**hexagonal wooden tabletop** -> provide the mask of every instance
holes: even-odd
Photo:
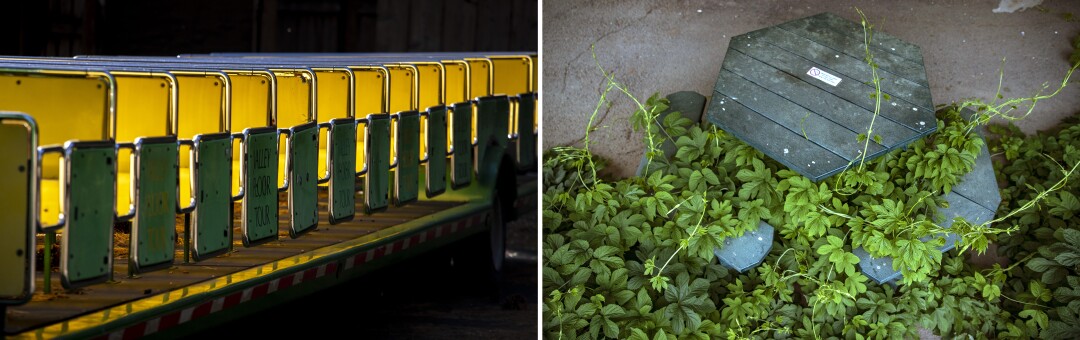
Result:
[[[858,163],[865,148],[869,160],[906,145],[935,131],[936,121],[920,49],[916,46],[875,30],[869,48],[877,65],[883,93],[879,115],[874,118],[875,102],[871,67],[866,63],[863,26],[829,13],[823,13],[740,35],[732,38],[715,87],[714,95],[706,113],[709,121],[795,171],[815,181],[819,181]],[[873,133],[868,136],[869,146],[858,137],[869,130],[873,120]]]

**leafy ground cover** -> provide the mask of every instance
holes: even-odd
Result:
[[[674,113],[661,120],[656,117],[668,104],[656,95],[641,103],[601,68],[607,82],[597,107],[598,112],[613,91],[624,93],[638,104],[633,126],[643,132],[649,161],[642,176],[617,180],[597,177],[605,162],[588,152],[590,124],[580,147],[559,147],[545,152],[543,169],[542,314],[545,338],[630,338],[635,339],[696,338],[918,338],[917,325],[948,338],[1080,338],[1080,176],[1074,174],[1080,164],[1080,125],[1074,117],[1055,130],[1028,137],[1011,125],[990,125],[985,140],[977,131],[993,118],[1020,119],[1033,111],[1035,102],[1051,97],[1068,84],[1071,69],[1056,91],[1016,99],[974,100],[938,108],[936,134],[872,161],[860,162],[836,176],[815,184],[710,124],[693,122]],[[994,220],[977,226],[958,218],[947,230],[934,222],[945,203],[941,198],[973,165],[982,144],[989,143],[1003,199]],[[764,220],[778,230],[772,249],[761,266],[741,274],[720,265],[712,253],[724,240],[753,230]],[[858,269],[859,258],[850,251],[860,246],[876,257],[891,256],[904,278],[895,285],[874,285]],[[968,257],[990,250],[993,243],[1003,260],[989,266],[975,266]],[[937,251],[947,231],[960,235],[956,249],[943,254]],[[668,159],[658,150],[665,139],[675,143],[677,152]],[[874,136],[872,127],[859,139],[868,143]],[[969,118],[959,114],[965,108],[976,112]],[[866,62],[874,66],[869,50]]]

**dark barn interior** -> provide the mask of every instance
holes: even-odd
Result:
[[[69,56],[85,54],[132,55],[171,55],[185,53],[233,52],[410,52],[433,51],[537,51],[537,2],[533,0],[333,0],[256,0],[246,1],[190,0],[143,1],[133,0],[49,0],[12,2],[7,13],[19,13],[0,23],[0,54],[36,56]]]

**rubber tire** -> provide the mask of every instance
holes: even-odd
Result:
[[[470,287],[482,294],[493,293],[498,296],[502,280],[503,268],[505,264],[506,236],[506,224],[504,220],[502,209],[502,203],[496,194],[493,199],[491,215],[488,221],[488,230],[471,236],[463,240],[453,247],[452,260],[454,271],[460,280],[470,282]]]

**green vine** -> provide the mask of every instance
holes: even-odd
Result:
[[[989,125],[986,141],[975,132],[993,120],[1010,122],[1028,116],[1037,102],[1058,95],[1076,67],[1070,68],[1060,86],[1051,92],[1007,100],[999,96],[988,104],[976,98],[937,110],[937,133],[874,160],[863,160],[829,182],[813,183],[712,125],[695,123],[674,113],[660,119],[668,104],[656,94],[642,103],[597,63],[605,82],[593,119],[615,89],[632,99],[636,106],[632,119],[635,129],[643,132],[648,162],[641,177],[605,181],[596,176],[605,163],[588,151],[594,119],[587,125],[583,148],[561,147],[545,152],[543,173],[543,336],[550,338],[710,339],[715,338],[914,338],[921,327],[946,337],[1001,338],[1074,338],[1080,335],[1080,202],[1075,195],[1080,189],[1075,173],[1080,163],[1080,126],[1074,122],[1055,132],[1026,137],[1011,125]],[[997,217],[978,226],[958,218],[947,230],[937,224],[943,196],[969,171],[985,142],[994,154],[1003,200]],[[763,264],[743,274],[719,265],[712,254],[725,240],[755,230],[760,220],[776,227],[777,237]],[[889,256],[904,278],[896,286],[871,284],[858,269],[859,259],[850,252],[860,246],[876,257]],[[984,253],[995,243],[1008,264],[980,268],[967,261],[968,250]],[[957,248],[943,255],[936,250],[945,243],[944,232],[958,233]],[[886,97],[874,72],[875,118]],[[675,154],[663,156],[659,146],[667,140],[676,146]],[[874,140],[873,121],[859,142]],[[866,46],[872,40],[872,27],[864,20]],[[964,108],[976,112],[968,118],[960,114]],[[867,63],[877,70],[868,48]]]

